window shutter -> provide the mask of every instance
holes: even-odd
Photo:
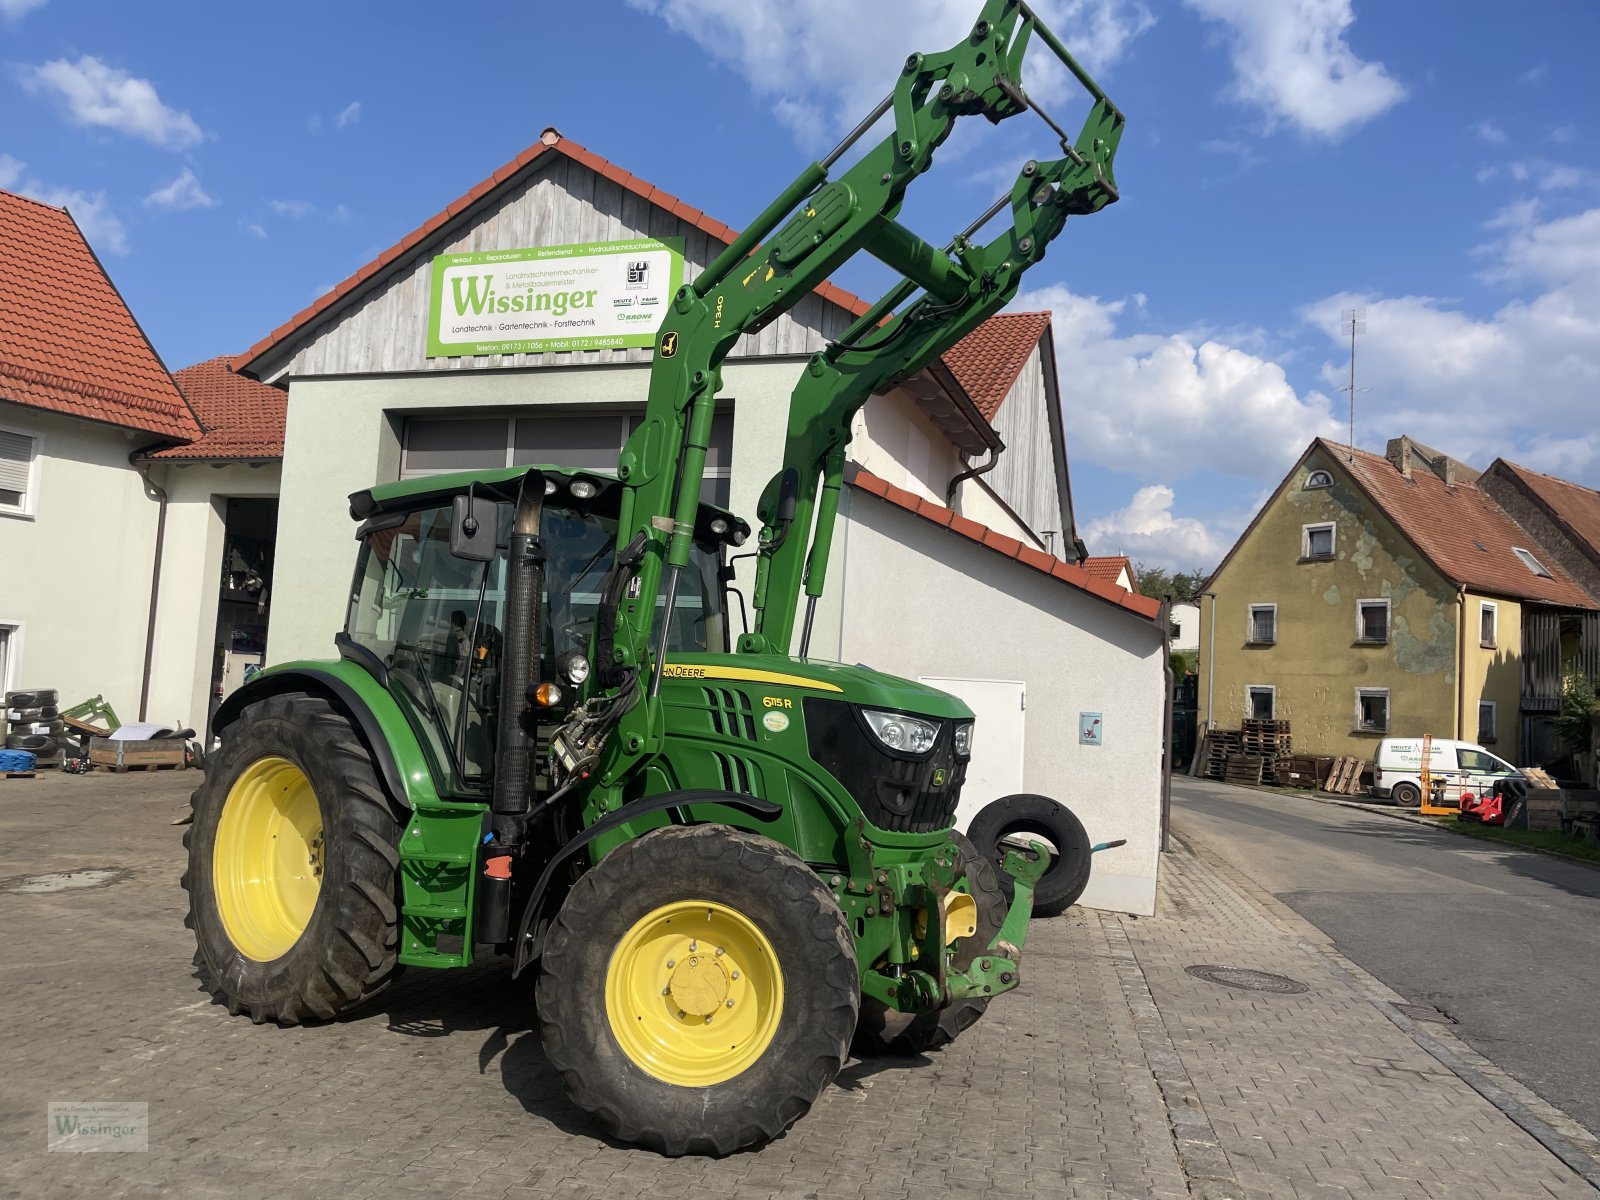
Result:
[[[0,430],[0,490],[22,493],[26,493],[28,487],[33,446],[33,437]]]

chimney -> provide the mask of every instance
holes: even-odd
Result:
[[[1409,482],[1413,477],[1413,445],[1409,437],[1403,436],[1389,440],[1386,444],[1386,458]]]
[[[1454,458],[1447,456],[1443,456],[1436,465],[1436,470],[1442,467],[1441,475],[1446,486],[1452,488],[1458,483],[1457,472],[1458,464]]]

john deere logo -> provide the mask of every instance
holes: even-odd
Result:
[[[676,355],[678,347],[678,334],[674,332],[669,332],[663,335],[660,345],[660,353],[663,358],[671,358]]]
[[[945,786],[947,775],[946,769],[935,769],[932,779],[932,787],[936,789]]]

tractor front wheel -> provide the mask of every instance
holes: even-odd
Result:
[[[229,731],[192,799],[194,817],[184,837],[190,860],[182,882],[190,897],[187,924],[197,936],[196,962],[205,988],[227,1005],[229,1012],[284,1025],[334,1017],[357,1006],[385,987],[397,970],[398,928],[397,890],[401,826],[351,721],[319,696],[293,694],[270,697],[248,707]]]
[[[543,1046],[574,1103],[616,1137],[669,1155],[724,1154],[776,1136],[806,1112],[844,1064],[860,998],[854,944],[838,903],[812,870],[790,850],[766,838],[718,825],[657,829],[614,850],[579,879],[563,904],[545,945],[536,992]]]

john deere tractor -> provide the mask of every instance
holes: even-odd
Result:
[[[973,714],[956,698],[902,678],[809,657],[811,615],[824,588],[853,413],[871,396],[916,373],[1007,303],[1070,216],[1093,214],[1117,198],[1111,167],[1124,118],[1025,3],[988,0],[967,37],[944,53],[911,55],[888,97],[829,155],[809,166],[700,276],[677,292],[657,336],[645,415],[611,475],[543,467],[461,473],[374,487],[350,498],[360,546],[337,660],[277,664],[232,695],[215,715],[222,741],[195,796],[186,881],[202,979],[232,1012],[282,1024],[336,1018],[375,996],[402,967],[455,968],[495,952],[536,977],[535,1002],[544,1049],[575,1102],[614,1135],[670,1154],[723,1153],[779,1134],[817,1100],[851,1050],[932,1049],[961,1033],[994,997],[1015,987],[1043,847],[1004,858],[1013,894],[951,824],[974,742]],[[720,365],[736,340],[774,320],[860,250],[898,271],[903,279],[805,367],[791,399],[784,463],[762,494],[748,628],[730,631],[731,549],[746,543],[749,525],[700,499]],[[1024,49],[1036,37],[1093,97],[1075,142],[1045,113],[1060,154],[1024,163],[1007,195],[941,250],[895,221],[904,194],[963,116],[1005,121],[1037,107],[1020,85]],[[834,179],[828,173],[846,150],[892,113],[893,131]],[[976,233],[1006,210],[1010,226],[986,243]]]

